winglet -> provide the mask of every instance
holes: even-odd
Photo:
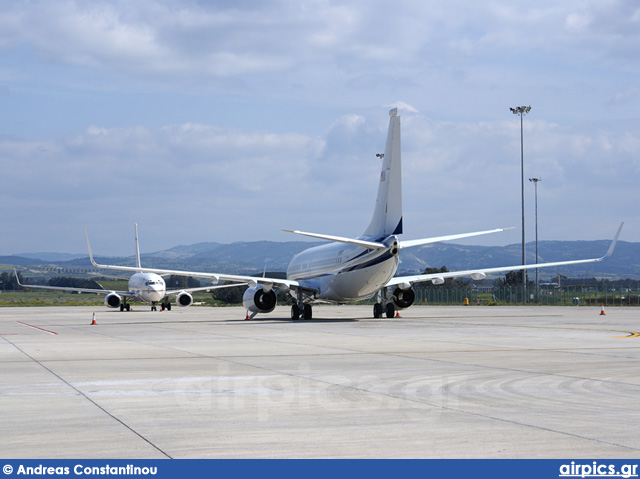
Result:
[[[136,266],[142,271],[141,261],[140,257],[140,253],[138,235],[138,226],[136,222],[134,225],[135,237],[136,257]]]
[[[92,252],[89,241],[87,232],[86,227],[84,229],[86,241],[87,244],[90,261],[95,267],[101,267],[95,261],[93,257]]]
[[[24,286],[20,283],[20,282],[18,274],[16,269],[14,267],[14,272],[16,279],[18,285],[22,287]]]
[[[603,259],[610,257],[612,255],[619,237],[623,226],[625,222],[622,222],[619,227],[615,236],[611,243],[607,252],[602,258]]]

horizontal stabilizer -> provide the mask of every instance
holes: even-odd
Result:
[[[399,247],[402,248],[410,247],[427,244],[458,239],[482,235],[505,231],[507,230],[514,229],[512,226],[508,228],[501,228],[490,230],[469,233],[450,235],[428,238],[413,240],[403,241],[399,242]]]
[[[283,230],[282,231],[326,240],[361,246],[370,249],[384,249],[388,247],[385,244],[377,242],[373,242],[362,240],[349,238],[330,235],[311,233],[294,230]]]

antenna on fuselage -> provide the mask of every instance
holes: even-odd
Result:
[[[138,235],[138,227],[137,223],[134,224],[135,236],[136,257],[136,267],[141,270],[142,268],[141,263],[139,246]]]

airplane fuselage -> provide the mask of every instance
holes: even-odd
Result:
[[[300,282],[303,286],[317,291],[314,299],[336,302],[356,301],[369,298],[383,287],[394,275],[398,266],[398,256],[392,245],[396,240],[393,235],[384,242],[390,244],[389,248],[373,250],[360,246],[341,243],[331,243],[307,249],[294,256],[287,269],[287,279]]]
[[[132,275],[129,280],[128,284],[129,290],[135,294],[136,299],[144,302],[153,303],[160,301],[164,298],[166,289],[165,281],[160,275],[153,273],[140,272]]]

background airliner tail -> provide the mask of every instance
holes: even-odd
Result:
[[[142,270],[139,245],[138,234],[138,227],[137,223],[134,224],[135,236],[136,260],[136,266],[141,272]]]
[[[371,221],[362,236],[378,237],[401,234],[403,229],[402,220],[402,194],[401,171],[401,150],[400,119],[396,107],[389,112],[390,119],[385,151],[383,159],[375,208]]]

